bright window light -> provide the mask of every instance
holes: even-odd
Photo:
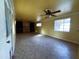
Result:
[[[41,16],[37,16],[37,21],[41,21]]]
[[[42,25],[42,23],[37,23],[36,25],[37,27],[41,27]]]
[[[66,32],[70,32],[70,21],[71,19],[70,18],[66,18],[66,19],[55,20],[54,27],[54,31],[59,31]]]

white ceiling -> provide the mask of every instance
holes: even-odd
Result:
[[[37,16],[43,12],[42,10],[47,9],[45,8],[50,8],[53,10],[51,11],[60,10],[63,12],[59,13],[60,14],[71,13],[72,11],[72,13],[77,12],[79,11],[79,5],[78,7],[79,3],[79,0],[14,0],[15,10],[17,19],[18,18],[22,18],[26,20],[30,20],[35,21]]]

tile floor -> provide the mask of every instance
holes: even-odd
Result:
[[[17,38],[16,43],[16,48],[15,55],[14,59],[76,59],[77,55],[77,45],[72,43],[67,42],[57,39],[46,36],[40,34],[36,34],[32,33],[34,34],[29,33],[27,34],[18,34],[16,40]]]

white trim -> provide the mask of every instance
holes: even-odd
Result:
[[[6,3],[8,8],[10,8],[10,7],[7,0],[5,0]]]

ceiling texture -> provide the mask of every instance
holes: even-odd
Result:
[[[79,3],[79,0],[14,0],[14,4],[16,16],[16,18],[21,18],[25,20],[28,20],[35,21],[38,15],[39,16],[41,13],[42,15],[43,10],[48,8],[51,9],[53,10],[51,11],[61,10],[61,13],[58,13],[58,15],[61,15],[69,13],[74,13],[79,11],[79,5],[78,7]]]

